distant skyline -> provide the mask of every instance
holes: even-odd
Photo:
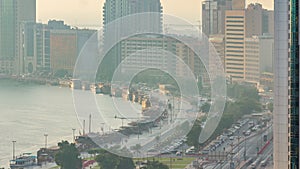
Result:
[[[105,0],[60,0],[62,1],[54,0],[37,0],[37,21],[40,22],[46,23],[49,19],[64,20],[66,24],[73,26],[80,26],[99,27],[102,23],[102,10]],[[187,3],[187,0],[166,0],[161,0],[163,8],[164,13],[177,16],[183,18],[187,20],[193,24],[198,24],[200,19],[201,11],[201,0],[188,0],[191,3]],[[262,3],[264,8],[273,9],[274,2],[270,0],[247,0],[247,4],[252,3]]]

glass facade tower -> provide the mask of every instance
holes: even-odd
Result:
[[[14,74],[18,74],[19,57],[20,45],[19,47],[20,37],[20,26],[21,22],[36,22],[36,0],[0,0],[0,73]]]
[[[290,0],[290,23],[289,21],[290,27],[289,33],[290,43],[289,70],[289,96],[290,94],[289,101],[289,139],[289,168],[294,169],[299,169],[299,0]]]
[[[16,12],[15,8],[16,4],[16,1],[12,0],[1,0],[0,3],[1,3],[0,18],[0,36],[0,50],[0,58],[3,59],[13,59],[15,55],[15,49],[14,47],[16,42],[15,41],[15,30],[14,32],[16,25]]]
[[[275,73],[274,88],[274,142],[274,169],[280,169],[286,168],[289,169],[299,169],[299,0],[275,0],[275,50],[274,69]]]

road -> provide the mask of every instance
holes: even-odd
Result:
[[[249,126],[246,124],[239,129],[234,133],[232,139],[228,139],[224,141],[221,145],[213,151],[207,156],[207,160],[203,160],[203,158],[197,160],[202,167],[206,169],[230,169],[230,164],[234,168],[243,168],[243,166],[247,167],[252,163],[248,161],[254,161],[259,158],[258,163],[260,166],[260,161],[270,157],[272,150],[272,141],[260,155],[258,153],[266,143],[263,139],[263,136],[266,134],[269,141],[272,137],[272,127],[270,124],[269,126],[252,133],[250,136],[244,136],[242,131],[245,131],[249,129]],[[192,165],[190,165],[185,168],[193,169]],[[246,166],[245,164],[246,162],[251,163]],[[206,149],[208,149],[208,145]]]
[[[240,165],[244,164],[244,162],[249,160],[252,159],[251,161],[255,161],[257,158],[259,164],[261,160],[265,159],[268,154],[265,154],[265,152],[269,152],[272,146],[268,146],[266,150],[261,154],[258,154],[259,151],[265,144],[263,140],[263,135],[267,135],[270,136],[272,132],[272,127],[270,127],[266,129],[261,133],[259,132],[254,135],[249,137],[244,140],[239,144],[234,147],[232,151],[232,155],[229,155],[229,159],[223,163],[219,163],[214,166],[214,169],[230,169],[230,163],[234,168],[238,168],[242,167]]]

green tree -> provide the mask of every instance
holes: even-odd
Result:
[[[274,109],[272,101],[271,103],[269,103],[268,102],[267,107],[270,112],[273,112]]]
[[[199,137],[202,129],[201,126],[201,122],[200,120],[196,120],[194,123],[193,127],[192,128],[188,134],[187,135],[187,144],[190,146],[194,146],[196,148],[200,147],[199,146]]]
[[[166,165],[157,161],[149,161],[148,160],[147,165],[146,167],[142,167],[142,169],[168,169],[170,168]]]
[[[68,75],[68,71],[64,69],[59,69],[61,70],[57,70],[54,74],[54,77],[61,78],[62,78]]]
[[[121,157],[119,160],[119,164],[117,165],[117,169],[134,169],[135,167],[133,160],[130,158],[125,157]]]
[[[237,100],[241,99],[246,97],[251,98],[257,101],[259,101],[260,97],[256,88],[252,86],[241,85],[239,84],[236,84],[232,85],[228,85],[227,90],[227,94],[228,96]]]
[[[99,155],[97,155],[95,159],[101,168],[102,169],[134,169],[135,167],[133,160],[131,158],[123,157],[118,156],[109,152],[105,150],[102,150]]]
[[[208,113],[210,109],[210,105],[211,107],[210,103],[207,102],[205,103],[201,106],[200,110],[205,113]]]
[[[255,87],[239,85],[235,84],[236,85],[229,85],[228,88],[228,96],[232,98],[236,101],[231,102],[231,101],[226,102],[225,108],[219,124],[218,125],[216,129],[208,141],[215,138],[219,135],[226,129],[230,128],[232,124],[242,117],[247,114],[250,114],[254,112],[259,112],[262,110],[262,106],[260,102],[259,103],[260,95],[259,97],[258,92]],[[201,132],[201,123],[198,119],[194,124],[191,130],[187,136],[187,143],[189,146],[193,146],[198,147],[199,145],[199,136]],[[204,112],[209,109],[210,105],[206,104],[201,107],[201,110]]]
[[[81,169],[82,165],[82,161],[80,157],[79,158],[80,154],[79,152],[73,143],[71,144],[67,141],[63,141],[59,143],[58,144],[58,145],[60,148],[59,152],[57,153],[55,157],[55,161],[61,168],[62,169]]]

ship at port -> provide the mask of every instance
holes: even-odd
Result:
[[[36,164],[37,159],[36,161],[36,156],[35,156],[30,153],[23,153],[21,156],[17,157],[14,159],[10,161],[10,168],[13,169],[22,169],[26,167],[26,168],[29,167],[36,166],[37,162]]]

